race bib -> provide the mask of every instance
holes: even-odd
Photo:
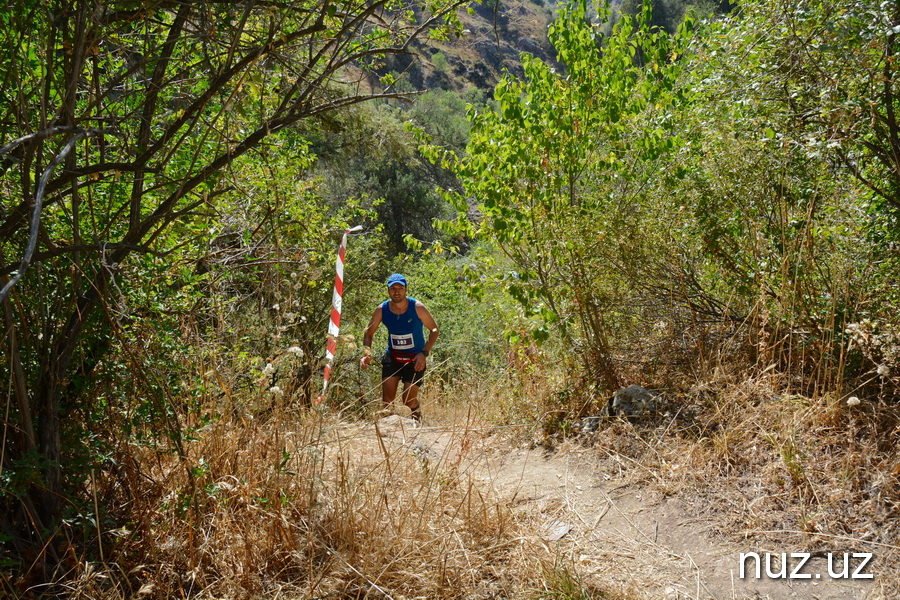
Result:
[[[414,345],[413,334],[406,334],[396,335],[392,334],[390,335],[392,348],[398,350],[403,350],[412,349]]]

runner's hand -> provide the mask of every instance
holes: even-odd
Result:
[[[364,355],[360,360],[360,366],[362,369],[366,369],[368,365],[368,364],[372,359],[373,358],[369,355]]]
[[[415,362],[414,371],[421,371],[425,369],[426,363],[426,358],[424,354],[420,353],[416,355]]]

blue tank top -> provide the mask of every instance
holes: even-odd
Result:
[[[423,350],[426,342],[423,333],[423,324],[416,311],[416,302],[414,298],[408,297],[408,308],[403,314],[397,315],[390,311],[389,300],[382,303],[382,320],[388,331],[388,348],[396,358],[414,356]]]

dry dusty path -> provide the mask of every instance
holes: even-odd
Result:
[[[829,578],[826,556],[812,557],[799,573],[812,575],[809,579],[773,579],[763,576],[758,579],[752,575],[752,561],[747,563],[748,578],[740,579],[740,554],[752,552],[777,554],[804,551],[800,548],[761,548],[748,541],[742,544],[723,534],[724,525],[706,517],[677,497],[666,497],[652,486],[627,484],[613,474],[605,473],[594,450],[574,446],[564,451],[547,452],[540,448],[515,448],[495,437],[459,428],[414,427],[411,421],[394,416],[380,422],[381,437],[393,446],[402,445],[438,464],[458,452],[466,454],[462,463],[475,481],[490,489],[513,510],[528,513],[536,524],[534,533],[549,549],[572,557],[588,582],[594,578],[604,586],[630,590],[644,598],[714,600],[889,600],[886,584],[900,575],[896,573],[878,573],[877,554],[872,566],[864,570],[875,575],[871,581]],[[842,555],[837,556],[835,568],[841,567]]]

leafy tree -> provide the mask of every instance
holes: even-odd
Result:
[[[885,4],[746,2],[740,13],[698,36],[690,79],[697,100],[683,124],[687,146],[680,159],[686,176],[678,189],[684,206],[693,210],[695,222],[689,227],[707,259],[705,283],[720,298],[728,298],[732,313],[747,316],[749,339],[762,367],[774,365],[793,372],[805,393],[842,388],[845,375],[860,374],[858,361],[848,355],[844,327],[863,316],[894,311],[890,290],[898,266],[884,247],[896,229],[891,159],[892,81],[891,5]]]
[[[416,139],[403,119],[411,114],[393,106],[373,104],[345,113],[334,119],[320,132],[311,148],[318,158],[315,173],[321,180],[325,201],[335,206],[343,203],[347,197],[367,198],[376,211],[391,253],[403,253],[406,249],[403,236],[411,235],[418,239],[432,241],[441,235],[432,226],[433,219],[447,216],[450,207],[435,191],[436,184],[448,184],[451,179],[448,173],[424,160],[416,151]]]
[[[847,0],[823,2],[791,2],[750,0],[741,4],[741,14],[729,23],[726,45],[721,49],[727,54],[743,53],[745,60],[732,65],[735,94],[750,94],[769,105],[779,124],[773,131],[806,149],[811,157],[831,156],[856,177],[872,194],[874,210],[889,220],[882,222],[882,237],[891,238],[896,230],[896,219],[900,211],[900,126],[897,115],[900,105],[895,84],[898,76],[897,52],[900,29],[900,3]],[[752,80],[758,91],[750,91],[745,84]]]
[[[467,195],[475,198],[484,217],[479,229],[494,240],[519,269],[509,289],[530,314],[542,314],[547,325],[558,327],[574,355],[583,357],[586,369],[610,389],[620,381],[612,360],[610,335],[626,323],[616,317],[624,274],[621,266],[631,254],[652,250],[651,237],[642,235],[642,217],[647,214],[646,182],[657,159],[679,145],[673,131],[673,108],[686,98],[676,84],[682,65],[681,56],[687,36],[684,27],[675,37],[649,26],[649,4],[636,20],[626,15],[617,23],[600,51],[595,36],[601,25],[585,22],[586,3],[576,3],[563,8],[549,32],[560,61],[567,67],[565,76],[527,54],[523,55],[525,81],[506,76],[494,91],[498,109],[474,115],[468,156],[457,165]],[[633,60],[638,51],[645,55],[640,67]],[[457,198],[458,209],[468,211],[465,200]],[[534,333],[539,339],[547,337],[543,327]]]
[[[735,8],[736,3],[728,0],[653,0],[651,4],[652,8],[652,14],[650,25],[674,33],[685,15],[693,13],[697,16],[704,16],[716,14],[723,15],[727,14]],[[620,12],[627,15],[636,16],[640,14],[643,8],[643,2],[639,0],[623,0],[619,8]]]
[[[683,14],[683,7],[676,6],[674,2],[668,2],[657,0],[651,3],[653,11],[649,25],[674,32]],[[620,9],[621,13],[627,15],[634,17],[640,15],[644,4],[643,0],[623,0]]]
[[[439,0],[416,3],[412,11],[387,0],[367,2],[289,0],[281,3],[104,2],[81,0],[45,2],[21,0],[8,5],[0,15],[0,139],[5,140],[0,152],[0,271],[7,338],[5,367],[16,392],[15,433],[5,438],[4,460],[40,467],[33,486],[14,492],[34,532],[50,531],[63,511],[66,473],[76,481],[79,474],[64,469],[64,429],[63,414],[75,415],[84,399],[84,385],[112,346],[117,299],[126,279],[154,276],[138,267],[141,256],[175,259],[189,239],[205,235],[206,225],[215,220],[221,198],[234,188],[223,174],[266,141],[293,126],[366,100],[396,96],[389,87],[364,92],[350,74],[377,67],[386,55],[404,54],[419,35],[445,36],[459,26],[453,15],[458,2]],[[13,509],[5,503],[4,522]]]
[[[467,105],[482,108],[484,103],[477,97],[481,92],[476,88],[470,88],[468,94],[471,98],[470,103],[454,91],[446,90],[431,90],[419,97],[408,111],[414,122],[421,127],[430,137],[433,143],[458,152],[464,151],[470,137],[470,124],[466,117]]]

